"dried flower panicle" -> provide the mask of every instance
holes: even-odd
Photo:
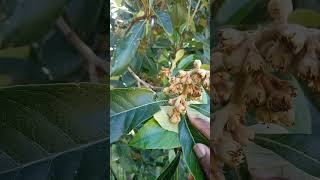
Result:
[[[171,73],[170,68],[162,67],[161,68],[159,75],[160,79],[167,78],[169,78]]]
[[[170,86],[163,89],[163,92],[168,95],[173,95],[177,97],[169,100],[169,104],[173,107],[168,113],[171,122],[175,124],[180,123],[180,115],[186,113],[188,107],[187,100],[200,100],[202,95],[202,87],[209,91],[210,91],[210,71],[201,69],[202,64],[200,60],[194,60],[194,68],[189,71],[180,70],[176,77],[169,77]]]
[[[257,123],[269,124],[273,123],[288,127],[294,126],[294,116],[295,114],[294,99],[297,95],[297,91],[290,80],[282,80],[274,74],[277,73],[290,73],[307,83],[309,87],[315,91],[320,92],[320,30],[308,28],[298,25],[288,23],[288,18],[293,9],[292,0],[269,0],[268,7],[268,12],[273,21],[269,24],[261,26],[256,30],[242,31],[230,28],[224,28],[218,31],[218,45],[211,54],[212,77],[211,82],[211,99],[214,105],[221,108],[214,113],[212,138],[215,155],[220,162],[232,167],[238,166],[244,157],[242,153],[242,148],[247,145],[254,136],[254,132],[248,129],[245,124],[245,118],[248,110],[255,111]],[[221,167],[216,170],[217,174],[222,171]]]

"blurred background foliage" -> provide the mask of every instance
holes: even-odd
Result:
[[[108,82],[106,70],[97,68],[97,80],[94,84],[89,77],[88,64],[88,57],[83,57],[84,53],[79,51],[79,46],[92,54],[90,57],[97,57],[102,64],[107,63],[108,41],[108,28],[107,24],[109,1],[100,0],[0,0],[0,130],[0,180],[15,179],[19,180],[36,179],[50,179],[71,180],[92,179],[101,180],[107,178],[109,164],[108,153],[108,130],[107,123],[108,101],[107,96],[108,86],[102,82]],[[63,20],[70,31],[65,34],[58,25],[58,20]],[[70,36],[79,40],[76,46],[70,42]]]

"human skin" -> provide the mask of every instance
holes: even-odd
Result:
[[[198,158],[200,164],[206,177],[206,179],[210,179],[210,173],[211,175],[210,168],[210,148],[207,146],[203,144],[199,143],[196,143],[193,148]],[[200,131],[206,138],[210,139],[210,123],[200,118],[193,117],[189,116],[189,119],[192,125]]]

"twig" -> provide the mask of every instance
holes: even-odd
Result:
[[[103,60],[94,53],[91,48],[86,45],[79,37],[70,27],[65,21],[63,17],[59,17],[56,23],[56,24],[58,28],[63,34],[68,42],[76,49],[87,62],[88,64],[88,71],[90,79],[90,81],[94,82],[98,82],[98,77],[97,73],[96,68],[98,68],[102,70],[106,73],[108,73],[108,65],[109,63]]]
[[[135,78],[139,85],[140,82],[143,86],[144,86],[150,90],[155,93],[155,91],[153,90],[155,87],[149,84],[143,80],[136,74],[135,73],[129,66],[128,69],[128,70],[131,75]]]
[[[147,15],[143,15],[143,16],[138,17],[132,20],[127,29],[126,32],[130,32],[129,31],[132,27],[133,25],[139,21],[147,18]]]

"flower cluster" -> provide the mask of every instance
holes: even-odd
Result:
[[[169,103],[172,107],[168,114],[171,122],[176,124],[180,122],[180,115],[186,113],[188,105],[187,102],[189,100],[200,100],[202,93],[202,86],[207,90],[211,89],[210,88],[210,72],[207,70],[201,69],[202,64],[200,60],[194,60],[194,68],[189,71],[180,70],[176,77],[169,77],[169,82],[171,86],[164,88],[163,92],[167,95],[173,95],[177,97],[169,100]]]
[[[287,23],[287,20],[293,9],[291,0],[269,0],[268,11],[273,20],[271,23],[260,27],[256,30],[241,31],[233,28],[224,28],[219,31],[218,36],[219,43],[213,51],[211,57],[212,63],[211,97],[214,107],[220,107],[214,112],[213,131],[211,137],[213,141],[214,152],[218,161],[232,167],[236,167],[242,162],[244,157],[242,148],[248,144],[250,140],[254,138],[254,133],[245,126],[245,119],[248,111],[255,112],[257,122],[267,124],[274,123],[290,127],[294,126],[294,106],[293,101],[297,94],[297,90],[289,80],[282,80],[276,75],[292,74],[308,83],[309,87],[320,92],[320,63],[319,59],[320,53],[320,30],[308,28],[299,25]],[[220,174],[222,168],[217,166],[215,170],[216,174]]]

